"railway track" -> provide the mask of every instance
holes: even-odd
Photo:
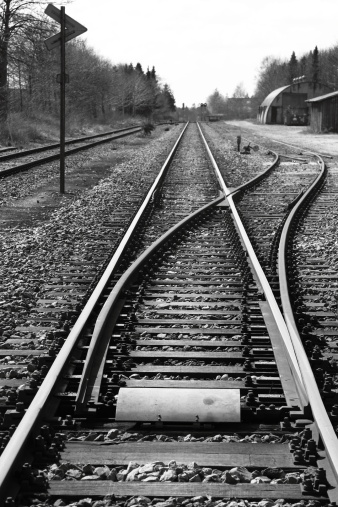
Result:
[[[230,195],[235,191],[226,187],[214,160],[198,167],[198,161],[206,157],[198,146],[188,153],[190,178],[185,174],[181,183],[187,190],[179,197],[177,175],[185,158],[182,152],[162,188],[153,187],[144,206],[146,227],[138,229],[136,238],[126,239],[128,259],[114,260],[100,283],[100,297],[79,318],[54,362],[46,363],[50,369],[14,436],[6,447],[12,424],[23,417],[25,401],[3,415],[3,449],[0,471],[0,492],[7,505],[55,504],[96,505],[226,505],[228,501],[243,505],[272,504],[325,505],[336,500],[336,468],[331,456],[337,443],[331,441],[331,453],[323,448],[329,437],[310,410],[308,385],[287,328]],[[213,165],[220,184],[218,188],[210,170]],[[15,476],[14,471],[22,460],[28,461]],[[21,395],[32,398],[34,388]],[[71,360],[65,367],[64,360],[70,353]],[[224,193],[217,198],[219,187]]]
[[[0,156],[0,178],[6,177],[55,160],[59,159],[60,155],[58,142],[53,144],[27,150],[18,151]],[[116,130],[109,132],[88,136],[85,136],[75,139],[65,141],[66,146],[79,145],[75,147],[67,149],[65,153],[66,156],[106,143],[110,142],[115,139],[134,134],[141,131],[142,127],[135,126]],[[45,155],[40,156],[41,153]]]

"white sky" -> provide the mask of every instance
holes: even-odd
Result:
[[[74,0],[66,6],[66,13],[88,28],[88,32],[83,36],[98,54],[108,59],[113,63],[141,63],[144,71],[154,66],[163,83],[168,83],[175,97],[177,106],[197,104],[204,101],[217,88],[222,94],[232,96],[236,85],[242,82],[250,96],[254,93],[256,79],[262,58],[269,55],[289,59],[293,50],[298,57],[317,46],[319,50],[328,48],[338,43],[338,0],[145,0]]]

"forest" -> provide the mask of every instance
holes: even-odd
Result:
[[[338,84],[338,44],[331,48],[319,51],[317,46],[305,54],[297,57],[295,52],[293,51],[289,60],[285,60],[271,56],[265,57],[261,63],[256,81],[256,88],[253,96],[249,97],[242,82],[237,86],[232,97],[222,95],[217,89],[209,96],[207,101],[209,110],[214,114],[222,114],[227,119],[234,119],[255,118],[258,107],[269,93],[278,88],[292,83],[294,79],[301,78],[302,80],[325,84],[335,90]]]
[[[45,3],[37,0],[2,0],[0,8],[0,114],[1,138],[10,137],[27,122],[34,131],[34,124],[44,121],[48,118],[50,122],[55,122],[59,114],[60,104],[60,51],[56,50],[48,51],[44,43],[45,39],[60,31],[60,26],[44,14]],[[70,132],[73,124],[79,126],[92,123],[108,123],[115,120],[139,117],[153,120],[170,117],[176,109],[174,96],[168,84],[162,85],[154,67],[143,70],[141,63],[114,64],[108,60],[101,57],[81,38],[66,42],[66,72],[67,76],[66,95],[66,106],[67,128]]]

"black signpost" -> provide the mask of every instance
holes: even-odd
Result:
[[[65,43],[87,31],[85,27],[73,19],[69,16],[65,14],[65,8],[63,5],[60,10],[50,3],[48,5],[44,12],[61,25],[61,31],[45,40],[45,44],[48,50],[51,50],[60,46],[61,63],[60,84],[60,193],[65,193],[65,86],[67,79],[65,68]]]

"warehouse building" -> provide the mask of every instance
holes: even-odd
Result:
[[[307,81],[300,81],[290,85],[284,86],[273,91],[266,97],[259,108],[258,115],[258,122],[265,124],[307,125],[309,120],[310,105],[306,101],[332,91],[332,89],[325,85],[319,83],[315,83]]]
[[[338,91],[336,91],[331,93],[307,100],[307,102],[310,106],[311,110],[311,122],[310,120],[311,129],[315,132],[338,132]]]

